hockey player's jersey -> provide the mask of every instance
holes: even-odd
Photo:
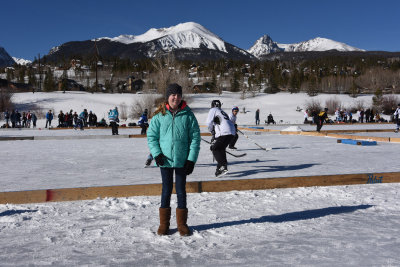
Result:
[[[236,122],[237,116],[236,116],[232,113],[229,115],[229,119],[233,122],[231,123],[236,124]]]
[[[227,114],[222,110],[219,108],[215,107],[210,109],[207,120],[207,125],[210,132],[215,131],[215,137],[218,138],[219,136],[230,135],[235,135],[236,131],[234,125]],[[215,120],[216,117],[218,117],[217,122],[219,119],[219,124],[216,123]]]
[[[394,115],[394,117],[395,119],[400,117],[400,108],[397,108],[393,115]]]

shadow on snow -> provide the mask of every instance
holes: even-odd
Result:
[[[354,212],[358,210],[362,210],[367,209],[373,207],[373,205],[359,205],[355,206],[348,206],[332,207],[317,209],[294,212],[287,213],[279,215],[271,215],[248,219],[235,221],[208,224],[193,226],[191,228],[196,231],[204,231],[219,228],[233,226],[242,225],[250,223],[280,223],[297,221],[304,220],[314,219],[327,216]]]
[[[0,217],[9,216],[11,216],[24,213],[31,213],[39,211],[37,210],[8,210],[4,211],[0,213]]]
[[[240,177],[261,173],[273,172],[288,171],[298,170],[302,169],[309,168],[315,165],[321,165],[319,164],[301,164],[297,165],[292,165],[272,166],[256,166],[256,168],[249,170],[245,170],[234,172],[229,172],[229,177]],[[254,163],[257,162],[256,160]]]

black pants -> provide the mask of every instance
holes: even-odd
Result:
[[[236,133],[231,140],[229,144],[229,147],[234,147],[238,139],[238,134]]]
[[[147,126],[144,124],[142,124],[140,125],[141,129],[141,135],[145,135],[147,131]]]
[[[221,167],[221,166],[225,166],[227,165],[226,152],[226,148],[234,137],[234,135],[224,135],[226,136],[221,136],[217,138],[213,146],[213,154],[217,162],[217,169]]]
[[[323,123],[324,121],[320,119],[318,119],[316,123],[317,125],[317,130],[319,133],[321,129],[323,125]]]
[[[112,126],[112,135],[118,135],[118,125],[115,121],[111,121],[113,122],[110,122],[111,128]]]

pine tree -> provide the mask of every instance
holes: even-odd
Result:
[[[18,82],[21,83],[25,83],[25,70],[26,70],[25,66],[24,66],[20,68],[18,75]]]
[[[381,112],[382,110],[383,98],[383,94],[382,89],[377,89],[375,92],[373,97],[372,100],[373,104],[372,102],[373,107],[377,112]]]
[[[307,90],[307,94],[310,96],[314,96],[318,95],[317,79],[316,78],[314,75],[312,75],[309,81],[309,84]]]
[[[36,78],[34,73],[32,69],[33,68],[29,68],[28,73],[28,84],[32,86],[33,87],[37,86],[36,85]]]
[[[358,88],[354,80],[354,78],[352,84],[352,85],[349,90],[349,93],[351,97],[356,98],[358,95]]]
[[[300,76],[299,71],[295,68],[290,78],[289,85],[289,92],[292,93],[298,93],[300,90],[300,84],[301,86],[300,80]]]
[[[238,92],[240,89],[240,84],[239,80],[240,78],[240,74],[238,72],[234,72],[233,75],[233,77],[231,81],[231,91],[234,92]]]
[[[56,86],[52,71],[51,70],[50,68],[49,68],[46,73],[45,80],[44,78],[44,83],[43,87],[44,91],[48,92],[50,91],[54,91]]]

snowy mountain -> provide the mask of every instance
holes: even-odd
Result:
[[[361,49],[347,45],[347,44],[335,41],[330,39],[318,37],[307,41],[291,44],[282,44],[274,42],[268,35],[265,35],[255,42],[255,44],[247,51],[258,58],[272,53],[281,52],[303,52],[320,51],[324,51],[335,50],[344,52],[345,51],[366,51]]]
[[[20,58],[12,57],[15,62],[20,65],[27,65],[32,63],[32,61]]]
[[[140,35],[121,35],[113,38],[107,37],[98,38],[86,41],[66,43],[52,49],[46,57],[50,60],[56,58],[79,54],[89,55],[94,53],[94,44],[95,40],[98,49],[101,56],[117,57],[134,59],[141,58],[151,58],[161,54],[172,52],[180,59],[196,58],[200,59],[209,58],[228,58],[245,59],[254,58],[251,54],[246,51],[226,42],[216,35],[198,23],[190,22],[189,22],[170,27],[157,29],[153,28]]]
[[[0,67],[3,67],[12,66],[15,62],[11,56],[10,56],[4,48],[0,46]]]
[[[280,43],[276,44],[286,52],[296,52],[317,51],[326,51],[330,50],[345,51],[366,51],[364,50],[350,46],[344,43],[338,42],[330,39],[318,37],[307,41],[291,44],[278,44]]]
[[[156,40],[161,45],[161,49],[168,52],[174,49],[182,49],[199,48],[203,47],[205,48],[227,52],[224,41],[219,37],[208,30],[198,23],[190,22],[183,23],[167,28],[162,28],[158,29],[152,28],[145,33],[137,36],[131,35],[123,35],[112,38],[104,37],[99,39],[105,39],[126,44],[137,43],[144,43]],[[149,56],[155,56],[150,54]]]
[[[255,56],[259,58],[260,56],[272,53],[285,51],[277,45],[277,43],[272,40],[269,35],[264,35],[264,36],[257,40],[253,46],[248,50],[248,52]]]

